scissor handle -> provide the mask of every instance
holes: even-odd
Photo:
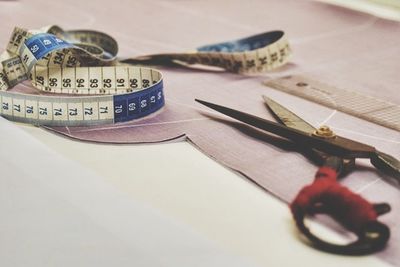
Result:
[[[400,161],[395,158],[392,156],[379,151],[376,151],[375,155],[371,158],[371,163],[379,170],[394,178],[400,186]]]
[[[324,166],[319,169],[312,184],[305,187],[301,190],[291,205],[291,210],[298,228],[311,242],[318,249],[332,253],[350,255],[364,255],[379,251],[384,248],[390,236],[390,230],[386,225],[378,221],[376,217],[391,210],[387,203],[373,205],[361,196],[351,191],[337,182],[336,180],[338,173],[337,165],[332,159],[327,161],[329,166]],[[328,214],[358,236],[358,240],[346,245],[333,244],[323,240],[313,234],[304,224],[304,219],[306,215],[314,215],[317,214]]]

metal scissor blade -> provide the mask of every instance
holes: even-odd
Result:
[[[308,133],[313,133],[316,129],[311,125],[283,106],[268,97],[263,95],[263,98],[269,109],[277,119],[283,124],[291,128],[299,130]],[[395,178],[400,183],[400,162],[395,158],[387,154],[383,153],[379,151],[376,151],[376,155],[371,158],[371,163],[378,169]],[[307,155],[309,156],[318,163],[323,162],[326,158],[330,156],[328,153],[321,152],[316,149],[310,149],[310,153]],[[353,167],[355,163],[354,159],[344,159],[343,163],[344,165],[344,171],[349,171]]]
[[[264,102],[269,110],[275,118],[278,121],[288,127],[310,134],[315,132],[317,130],[313,126],[305,121],[294,113],[270,98],[264,95],[263,96]],[[309,158],[319,165],[322,165],[327,159],[332,156],[327,153],[322,152],[316,149],[305,149],[304,152],[307,156]],[[340,173],[343,171],[351,170],[349,169],[355,165],[355,159],[343,159],[342,169],[338,169],[337,172]]]
[[[294,113],[270,98],[264,95],[262,96],[267,106],[277,120],[288,127],[307,133],[312,133],[317,129],[302,119]]]
[[[200,100],[196,99],[194,100],[210,108],[250,125],[268,132],[273,133],[291,140],[296,143],[318,149],[323,152],[333,155],[342,157],[355,158],[357,157],[362,158],[372,158],[375,154],[375,148],[352,140],[337,136],[333,139],[321,139],[310,135],[299,130],[290,128],[286,126],[249,114],[226,107]]]

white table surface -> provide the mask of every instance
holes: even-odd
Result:
[[[24,154],[24,143],[31,139],[31,143],[39,141],[46,149],[38,149],[36,156],[31,156],[30,170],[25,170],[26,174],[40,168],[55,168],[56,164],[49,162],[45,164],[41,161],[40,153],[47,153],[46,148],[59,155],[58,161],[71,161],[92,172],[106,181],[109,186],[137,201],[153,208],[174,221],[186,226],[207,240],[216,243],[218,248],[229,253],[233,257],[239,257],[262,266],[388,266],[374,256],[350,257],[333,255],[317,251],[301,242],[286,204],[278,200],[257,186],[217,163],[186,142],[148,145],[107,145],[79,142],[65,138],[35,127],[19,124],[13,124],[1,119],[0,123],[1,127],[7,127],[7,133],[2,140],[3,157],[7,154],[11,162]],[[312,224],[328,238],[338,238],[335,234],[320,226]],[[3,173],[11,172],[22,162],[6,165],[2,164]],[[164,249],[162,244],[151,244],[155,256]],[[69,255],[78,264],[83,255],[76,252]],[[7,231],[13,231],[14,224],[10,222]],[[45,211],[50,203],[41,203]],[[24,196],[13,195],[14,200]],[[21,250],[22,257],[28,250]],[[65,188],[59,192],[66,191],[71,189]],[[93,225],[100,223],[93,220]],[[63,173],[68,170],[58,170]],[[28,212],[21,209],[21,213]],[[41,245],[39,240],[37,246]],[[105,230],[104,235],[108,234]]]

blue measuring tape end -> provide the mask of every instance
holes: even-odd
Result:
[[[164,106],[165,102],[163,90],[163,84],[162,80],[151,87],[144,90],[139,91],[128,94],[120,95],[113,95],[114,109],[114,122],[123,122],[144,117],[156,111]]]
[[[25,41],[25,44],[37,60],[38,60],[47,54],[54,50],[73,47],[73,45],[63,40],[58,38],[54,35],[45,33],[41,34],[38,34],[33,36]]]
[[[240,52],[249,51],[261,48],[273,43],[279,40],[284,35],[284,31],[272,31],[260,34],[237,40],[208,45],[197,48],[197,51],[202,52]]]

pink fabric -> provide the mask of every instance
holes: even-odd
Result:
[[[314,125],[324,122],[329,124],[337,134],[376,146],[380,150],[400,159],[400,133],[277,91],[262,85],[262,81],[287,74],[304,74],[323,82],[361,92],[400,104],[398,89],[400,64],[400,24],[380,19],[364,14],[311,1],[272,1],[258,0],[245,2],[237,0],[227,2],[210,0],[194,1],[84,1],[72,0],[63,2],[39,0],[0,3],[0,15],[3,23],[0,29],[0,40],[4,47],[15,24],[35,29],[47,24],[57,24],[66,29],[87,28],[103,31],[115,37],[120,43],[120,57],[130,57],[153,53],[187,51],[204,44],[240,38],[270,30],[281,29],[285,31],[292,45],[294,55],[289,65],[278,71],[257,76],[242,76],[221,72],[195,71],[180,69],[162,69],[165,81],[166,107],[152,117],[129,123],[88,128],[54,128],[54,130],[77,139],[97,142],[130,143],[157,142],[184,137],[206,154],[243,175],[286,202],[290,202],[301,188],[312,181],[317,167],[296,151],[295,145],[270,135],[266,135],[220,115],[214,113],[194,102],[194,98],[215,102],[267,118],[273,119],[264,106],[261,95],[267,95],[284,105]],[[358,160],[358,169],[343,179],[342,183],[372,202],[388,202],[394,210],[380,219],[391,227],[392,235],[389,245],[379,256],[395,265],[400,265],[400,191],[382,179],[384,175],[375,171],[367,161]],[[57,16],[44,16],[45,9]]]

